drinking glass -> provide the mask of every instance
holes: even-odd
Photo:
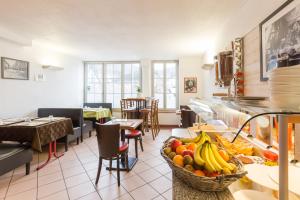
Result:
[[[53,115],[49,115],[49,121],[53,121],[54,119]]]

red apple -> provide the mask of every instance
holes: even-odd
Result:
[[[189,150],[185,150],[185,152],[184,150],[182,154],[183,156],[187,155],[192,156],[190,157],[194,158],[194,154],[193,151]]]
[[[170,145],[173,151],[176,151],[176,148],[181,145],[182,145],[182,142],[179,140],[176,139],[172,140]]]

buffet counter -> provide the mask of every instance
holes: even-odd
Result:
[[[245,178],[230,186],[232,191],[241,191],[242,188],[249,190],[264,192],[268,193],[273,198],[277,198],[285,196],[289,196],[289,199],[300,199],[300,189],[296,181],[300,179],[300,164],[296,161],[300,160],[300,119],[299,110],[282,110],[277,108],[273,108],[267,100],[260,100],[256,99],[248,100],[242,100],[231,98],[223,98],[203,99],[195,98],[190,101],[189,107],[197,114],[197,120],[198,124],[209,124],[214,120],[221,120],[229,127],[230,131],[221,131],[215,130],[218,136],[227,140],[224,144],[228,146],[230,150],[238,156],[241,155],[252,159],[256,157],[262,158],[261,162],[257,160],[253,159],[255,162],[245,164],[245,168],[248,173]],[[253,148],[253,153],[248,155],[242,153],[233,151],[231,145],[241,147],[245,145],[251,145]],[[276,158],[273,160],[265,156],[270,155],[276,155]],[[187,129],[198,131],[202,129],[197,127],[193,129]],[[236,141],[242,141],[243,145],[236,144]],[[238,136],[236,134],[242,126],[243,127]]]

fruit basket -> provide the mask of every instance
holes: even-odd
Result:
[[[200,135],[193,139],[187,138],[180,138],[172,136],[165,141],[163,146],[160,151],[163,158],[165,159],[172,170],[174,175],[188,185],[198,190],[208,192],[222,191],[227,188],[230,184],[243,177],[248,173],[244,170],[241,162],[236,157],[232,156],[225,163],[216,151],[218,150],[223,151],[214,143],[213,143],[208,135],[202,132]],[[185,165],[183,162],[189,162],[194,163]],[[182,146],[188,146],[189,150],[183,150],[187,147]],[[193,153],[193,162],[190,157],[192,157],[191,152]],[[180,154],[185,154],[184,157],[180,157]],[[199,169],[194,170],[193,166]],[[173,143],[182,143],[177,145]],[[194,148],[189,148],[190,146],[194,146]],[[184,143],[188,145],[183,145]]]

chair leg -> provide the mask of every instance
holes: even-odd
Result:
[[[129,145],[130,139],[128,137],[127,140],[128,145]]]
[[[92,131],[89,131],[89,137],[93,136],[92,135]]]
[[[95,184],[97,185],[99,180],[100,175],[102,166],[102,157],[99,157],[99,159],[98,170]]]
[[[79,136],[77,139],[77,145],[79,145]]]
[[[81,132],[81,136],[80,137],[82,143],[83,141],[83,134]]]
[[[142,136],[145,136],[145,132],[143,128],[141,131],[142,132]]]
[[[144,151],[142,141],[142,136],[140,136],[139,139],[140,145],[142,152]]]
[[[30,162],[26,163],[26,174],[27,176],[30,172]]]
[[[69,151],[68,150],[68,140],[66,135],[65,140],[65,152]]]
[[[119,164],[120,160],[119,159],[119,155],[117,155],[117,174],[118,186],[120,186],[120,169]]]
[[[129,167],[128,158],[128,152],[126,152],[125,159],[125,166],[127,170],[127,173],[129,171]]]
[[[154,120],[151,120],[151,131],[153,139],[154,141],[155,139],[155,129]]]
[[[109,169],[110,167],[109,171],[111,171],[112,167],[112,158],[110,158],[109,165]]]
[[[137,143],[138,141],[137,140],[139,139],[135,138],[135,150],[136,158],[138,158],[138,147]]]

